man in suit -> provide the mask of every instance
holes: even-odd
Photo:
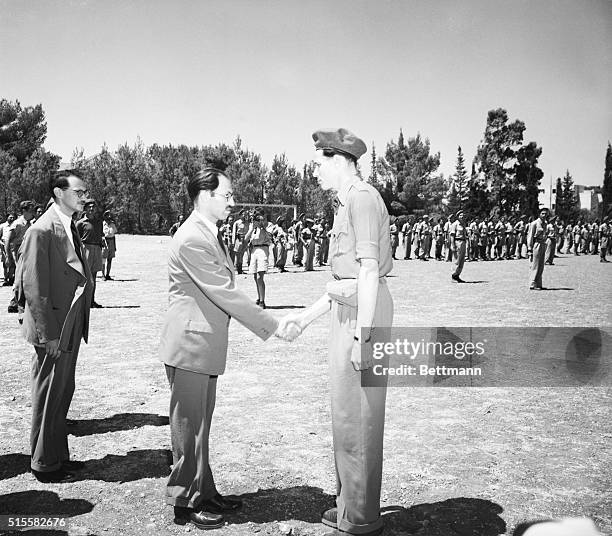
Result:
[[[236,286],[234,265],[216,226],[217,220],[225,220],[234,204],[231,179],[220,166],[203,169],[188,181],[187,190],[195,209],[177,231],[171,243],[168,260],[170,286],[168,312],[161,336],[160,357],[164,363],[171,390],[170,419],[174,465],[167,484],[167,503],[174,506],[175,524],[191,523],[202,529],[217,528],[223,525],[223,514],[241,507],[241,501],[237,497],[219,495],[209,463],[209,434],[216,396],[217,377],[225,371],[229,321],[232,316],[264,341],[272,335],[291,339],[301,331],[295,325],[288,331],[285,318],[279,322],[266,311],[255,304]]]
[[[67,438],[66,418],[75,388],[75,369],[81,338],[87,342],[89,315],[93,282],[87,264],[83,262],[83,248],[71,216],[83,208],[83,199],[86,195],[85,184],[74,172],[67,170],[56,173],[50,181],[50,188],[54,203],[25,234],[17,271],[19,302],[24,305],[23,331],[26,340],[35,346],[31,375],[32,387],[31,466],[33,475],[41,482],[68,482],[74,480],[73,471],[83,468],[83,462],[70,461]]]

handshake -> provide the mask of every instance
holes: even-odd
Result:
[[[289,342],[291,342],[299,336],[305,328],[307,324],[303,315],[290,313],[280,319],[278,327],[274,334],[277,337]]]

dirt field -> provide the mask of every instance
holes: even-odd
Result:
[[[450,536],[494,536],[509,533],[518,522],[529,519],[575,515],[591,515],[603,531],[612,531],[611,392],[609,387],[572,388],[397,388],[388,390],[383,491],[387,535]],[[69,417],[74,420],[70,442],[72,457],[89,463],[77,482],[63,485],[41,485],[29,473],[29,369],[32,350],[20,337],[16,316],[5,313],[10,289],[0,287],[0,514],[49,514],[70,516],[69,526],[42,534],[99,535],[174,535],[197,531],[172,524],[172,509],[164,504],[164,487],[171,460],[167,412],[169,394],[162,364],[157,359],[158,340],[167,298],[166,237],[119,236],[113,282],[98,281],[97,299],[105,308],[91,311],[90,344],[82,347],[77,368],[77,388]],[[253,534],[306,536],[326,533],[320,522],[320,511],[333,504],[335,492],[326,358],[328,318],[321,318],[291,345],[276,339],[264,343],[234,321],[231,327],[227,374],[220,378],[211,442],[212,465],[220,493],[242,494],[246,505],[219,533],[228,536]],[[612,264],[599,264],[597,256],[563,256],[544,271],[544,285],[552,290],[529,292],[527,261],[465,263],[464,277],[473,284],[457,285],[450,281],[450,265],[444,262],[398,261],[388,282],[396,303],[394,326],[611,326]],[[309,305],[321,294],[330,275],[327,267],[307,274],[290,267],[291,273],[266,276],[270,311],[276,316]],[[255,298],[254,282],[247,276],[239,276],[240,287]]]

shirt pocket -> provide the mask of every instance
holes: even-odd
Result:
[[[350,244],[349,237],[348,222],[346,221],[335,223],[331,230],[330,249],[331,256],[343,255],[348,252]]]

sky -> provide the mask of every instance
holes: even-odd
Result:
[[[299,169],[313,157],[312,131],[344,126],[366,141],[369,151],[360,161],[367,173],[372,143],[380,156],[390,140],[396,140],[401,128],[406,138],[421,134],[441,156],[440,171],[446,176],[454,172],[458,145],[465,154],[468,170],[484,131],[488,110],[506,108],[511,121],[519,119],[526,123],[525,142],[534,141],[544,150],[539,162],[547,182],[570,171],[576,184],[602,185],[606,147],[612,139],[612,2],[591,0],[465,0],[461,1],[363,0],[103,0],[0,0],[0,98],[19,101],[24,105],[43,104],[49,128],[45,147],[68,161],[75,147],[83,147],[86,156],[96,154],[105,143],[112,151],[123,143],[134,144],[139,136],[143,143],[202,145],[233,142],[237,135],[270,166],[275,154],[283,153]]]

